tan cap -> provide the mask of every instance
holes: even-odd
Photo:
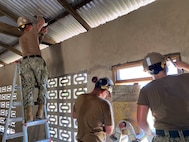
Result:
[[[23,25],[31,23],[32,22],[28,19],[24,17],[20,17],[17,19],[17,23],[18,27],[22,26]]]
[[[152,53],[149,53],[145,56],[143,60],[143,64],[144,70],[149,70],[149,66],[153,65],[157,63],[164,62],[165,61],[165,57],[159,53],[155,52],[150,52]]]

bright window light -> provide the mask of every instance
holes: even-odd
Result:
[[[175,74],[179,73],[178,72],[178,70],[175,66],[171,61],[167,61],[168,71],[168,75]],[[173,62],[175,62],[174,59]]]
[[[150,77],[150,75],[146,72],[144,72],[144,70],[142,66],[142,65],[138,66],[132,67],[121,69],[119,70],[118,74],[119,74],[118,78],[121,80],[131,79],[135,78]]]

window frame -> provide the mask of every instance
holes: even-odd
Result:
[[[133,67],[140,66],[142,65],[142,58],[141,60],[130,62],[125,63],[112,66],[113,82],[114,80],[115,85],[123,85],[129,83],[131,83],[136,84],[140,82],[149,81],[153,80],[153,78],[151,77],[143,77],[139,78],[125,79],[119,79],[119,70],[121,69]],[[181,60],[181,58],[180,53],[172,53],[164,55],[166,59],[167,58],[169,57],[173,60]],[[181,70],[177,69],[177,74],[178,74],[182,73]]]

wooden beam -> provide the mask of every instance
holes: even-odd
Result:
[[[7,49],[8,50],[13,52],[21,56],[22,56],[22,52],[21,52],[13,47],[12,47],[1,42],[0,41],[0,46]]]
[[[71,15],[84,27],[87,31],[91,28],[83,18],[77,13],[75,9],[74,9],[69,5],[70,4],[65,1],[67,0],[58,0],[58,1]]]
[[[2,5],[0,3],[0,13],[4,15],[5,15],[11,19],[16,22],[18,17],[17,15],[16,15],[8,9]]]
[[[48,22],[48,25],[50,25],[54,23],[60,19],[65,17],[66,16],[70,14],[66,11],[65,12],[60,14],[56,17]],[[76,10],[80,8],[88,3],[92,1],[93,0],[83,0],[82,2],[74,6],[73,9]]]
[[[78,9],[83,6],[92,1],[94,0],[84,0],[82,1],[78,4],[75,6],[74,5],[74,9]]]
[[[0,22],[0,32],[8,35],[18,37],[22,35],[22,31],[21,33],[17,28],[17,27],[4,23]]]

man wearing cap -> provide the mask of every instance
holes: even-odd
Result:
[[[18,27],[19,30],[23,32],[22,36],[19,39],[19,43],[21,47],[23,54],[23,59],[20,66],[21,72],[21,76],[23,92],[23,100],[25,111],[25,117],[26,121],[33,121],[33,114],[32,110],[34,102],[33,99],[34,89],[36,85],[38,88],[38,95],[37,102],[39,106],[38,105],[38,110],[36,114],[37,119],[41,119],[43,116],[43,108],[46,91],[46,87],[48,75],[45,60],[41,57],[41,53],[39,45],[40,41],[47,32],[47,27],[43,27],[45,23],[45,22],[44,18],[40,16],[36,16],[36,21],[37,22],[33,23],[28,19],[24,17],[19,17],[17,21]]]
[[[77,119],[78,125],[78,131],[77,138],[78,142],[106,142],[106,134],[111,135],[113,131],[114,127],[114,121],[113,116],[112,107],[109,101],[105,99],[107,96],[111,95],[113,83],[111,79],[104,77],[106,78],[94,79],[92,79],[96,81],[94,90],[90,93],[89,94],[85,94],[79,95],[74,105],[73,110],[72,117]]]
[[[147,115],[150,108],[155,119],[154,126],[156,130],[156,134],[152,141],[155,142],[189,142],[189,83],[189,73],[186,73],[178,75],[167,75],[167,71],[166,60],[164,56],[159,53],[153,52],[146,55],[143,60],[143,66],[145,70],[149,72],[152,76],[154,80],[149,83],[141,89],[138,100],[137,105],[138,103],[137,110],[137,117],[138,125],[145,131],[148,136],[155,135],[151,131],[148,124],[147,119]],[[189,65],[180,61],[174,63],[178,69],[183,69],[189,72]]]

